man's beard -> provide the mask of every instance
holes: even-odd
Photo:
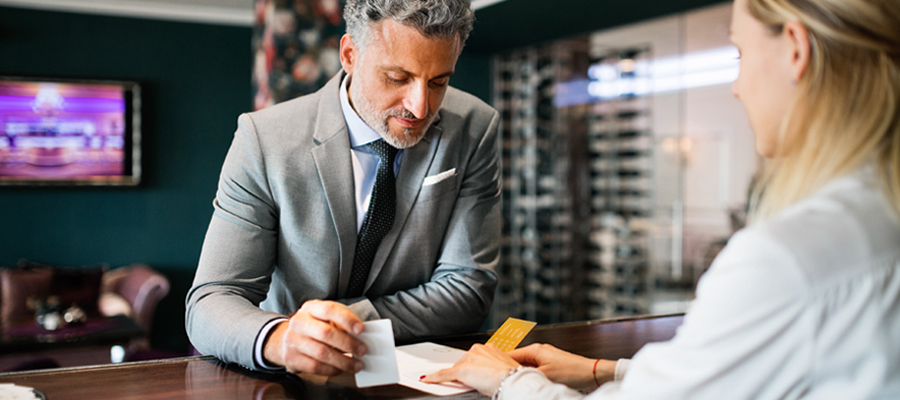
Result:
[[[430,112],[425,116],[426,121],[420,128],[417,133],[415,129],[407,128],[403,128],[401,135],[396,135],[391,132],[388,120],[391,117],[397,117],[407,119],[417,119],[413,113],[403,108],[378,111],[372,103],[363,95],[361,90],[355,90],[352,84],[350,90],[355,110],[364,122],[381,136],[387,143],[396,148],[401,149],[409,148],[415,145],[422,139],[429,128],[432,122],[434,114]]]

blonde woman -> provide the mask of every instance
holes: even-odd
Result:
[[[631,361],[591,360],[544,345],[533,345],[508,353],[478,344],[453,368],[429,375],[424,382],[460,380],[483,393],[505,399],[566,399],[584,396],[573,389],[595,390],[586,397],[600,399],[800,399],[900,399],[900,106],[900,0],[737,0],[734,5],[731,39],[741,52],[740,73],[732,92],[746,107],[760,154],[770,159],[751,225],[735,235],[700,282],[695,302],[672,341],[646,345]]]

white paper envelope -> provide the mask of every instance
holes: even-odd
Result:
[[[475,390],[459,382],[452,382],[437,384],[430,384],[419,381],[420,376],[430,374],[446,368],[452,367],[466,352],[462,350],[429,342],[415,344],[397,347],[396,351],[401,372],[399,384],[405,386],[439,396],[457,395]]]
[[[394,339],[391,320],[387,319],[364,322],[365,328],[362,334],[353,336],[362,341],[367,347],[366,355],[359,359],[364,363],[364,368],[355,375],[356,386],[360,388],[392,384],[396,384],[400,381],[395,349]]]

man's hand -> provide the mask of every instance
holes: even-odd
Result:
[[[549,344],[533,344],[510,352],[509,356],[524,365],[536,367],[549,379],[554,382],[563,384],[577,390],[595,390],[597,385],[614,379],[616,361],[590,359],[561,350]],[[593,369],[596,361],[596,375]]]
[[[344,355],[349,352],[359,358],[368,351],[363,343],[347,333],[351,332],[357,334],[362,333],[364,328],[362,321],[345,306],[332,301],[311,300],[304,303],[300,309],[287,321],[278,323],[264,343],[264,357],[270,363],[283,366],[291,373],[311,372],[317,374],[331,376],[346,372],[356,373],[363,368],[362,361]]]

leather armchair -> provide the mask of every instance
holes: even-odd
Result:
[[[153,316],[158,302],[170,291],[170,285],[166,277],[143,264],[135,264],[115,269],[106,272],[103,277],[102,293],[113,293],[121,297],[130,305],[131,311],[130,315],[145,331],[148,337],[151,330]],[[107,298],[103,297],[100,306],[102,312],[109,313],[111,308],[103,303]]]

